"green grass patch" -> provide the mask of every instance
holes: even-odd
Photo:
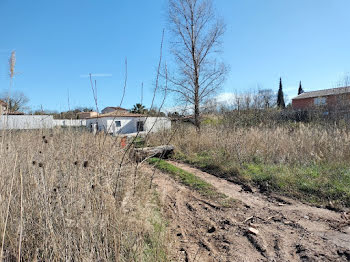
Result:
[[[141,148],[145,146],[145,139],[141,137],[137,137],[133,142],[135,148]]]
[[[241,172],[240,167],[236,164],[229,161],[223,161],[223,160],[219,162],[214,160],[211,153],[207,151],[200,152],[202,153],[192,154],[186,155],[182,153],[176,152],[173,159],[184,162],[202,170],[221,178],[225,179],[232,182],[239,183],[244,182],[245,178],[241,176]]]
[[[304,166],[274,165],[260,164],[248,164],[244,170],[244,175],[255,184],[269,186],[271,191],[278,191],[291,196],[301,197],[311,203],[326,204],[331,201],[335,204],[343,206],[350,206],[350,169],[344,166],[333,166],[324,164]]]
[[[212,200],[224,207],[229,207],[233,205],[235,201],[231,198],[227,197],[226,195],[221,193],[217,191],[215,187],[194,175],[163,160],[156,158],[152,158],[147,161],[153,165],[160,170],[165,172],[171,175],[175,179],[185,185],[197,191],[203,196]]]
[[[263,161],[254,161],[240,165],[227,161],[217,161],[212,158],[210,153],[206,152],[198,154],[190,154],[188,155],[176,153],[174,158],[185,162],[219,177],[224,178],[232,182],[255,185],[264,191],[275,192],[285,195],[303,200],[313,204],[322,205],[328,205],[330,201],[337,207],[350,207],[350,168],[346,165],[325,163],[304,165],[276,164],[263,163]]]

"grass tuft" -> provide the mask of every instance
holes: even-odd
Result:
[[[202,196],[212,200],[224,207],[230,207],[234,205],[235,201],[231,198],[227,197],[226,195],[221,193],[217,191],[215,187],[194,175],[194,174],[188,172],[165,161],[157,158],[152,158],[147,161],[153,165],[160,170],[169,174],[175,179],[179,181],[190,188],[195,190],[201,194]]]

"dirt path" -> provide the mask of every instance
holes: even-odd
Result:
[[[174,239],[174,261],[296,261],[350,261],[350,219],[347,214],[342,214],[328,210],[309,206],[287,198],[266,196],[257,192],[245,192],[241,186],[231,183],[183,164],[172,162],[171,163],[196,175],[214,186],[221,192],[237,200],[237,206],[230,208],[221,208],[212,203],[186,187],[177,183],[167,175],[157,172],[154,181],[160,194],[165,212],[170,222],[171,234]]]

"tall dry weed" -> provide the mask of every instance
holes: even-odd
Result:
[[[162,260],[158,256],[165,256],[164,250],[154,253],[148,239],[152,239],[154,232],[151,221],[153,214],[153,192],[148,188],[149,180],[141,171],[134,182],[134,167],[130,161],[123,166],[118,181],[116,175],[123,152],[116,147],[116,143],[111,137],[95,136],[89,133],[58,129],[51,131],[38,131],[2,132],[5,137],[0,154],[0,233],[4,233],[1,242],[3,255],[3,259],[29,261],[150,261]],[[117,182],[119,190],[114,194]],[[159,249],[164,248],[159,244]]]
[[[204,125],[199,136],[195,130],[191,125],[183,125],[178,131],[172,142],[177,147],[178,151],[188,155],[193,154],[210,154],[211,158],[220,161],[231,161],[237,163],[243,163],[253,161],[262,161],[266,163],[285,164],[300,164],[319,163],[323,162],[330,163],[350,163],[350,132],[346,129],[341,129],[336,127],[326,128],[322,126],[308,125],[300,123],[298,124],[270,127],[263,126],[245,127],[236,127],[232,128],[224,125]],[[166,139],[166,135],[162,134],[152,138],[149,143],[156,143]]]

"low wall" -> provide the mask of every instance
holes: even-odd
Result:
[[[55,119],[53,120],[54,126],[71,127],[75,127],[86,126],[86,120],[78,119]]]
[[[166,130],[171,128],[171,121],[169,118],[165,117],[148,117],[145,123],[144,129],[148,132],[157,132]]]
[[[36,129],[49,128],[53,128],[54,124],[53,120],[53,116],[49,115],[1,115],[0,118],[0,130],[7,129]]]

